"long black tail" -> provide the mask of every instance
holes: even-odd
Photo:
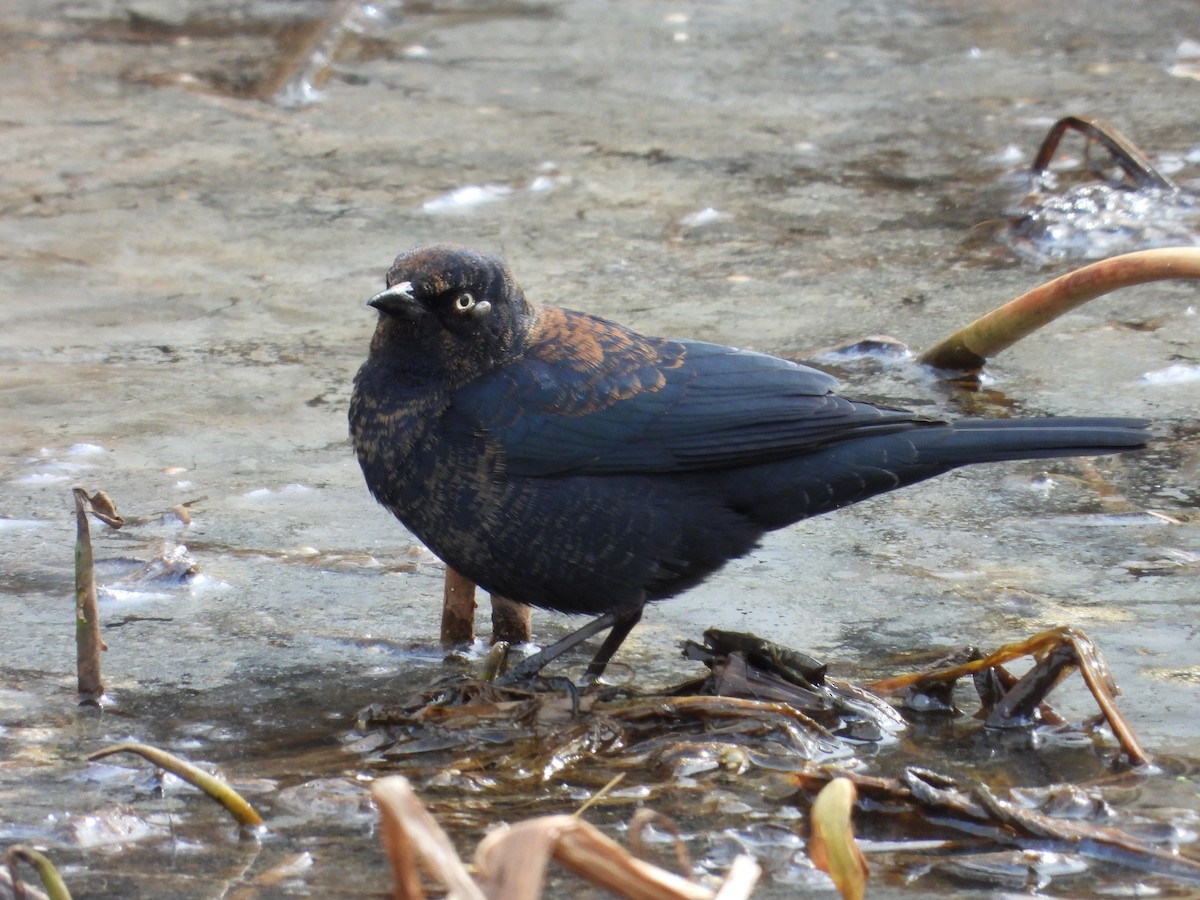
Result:
[[[927,479],[959,467],[979,463],[1073,456],[1094,456],[1141,449],[1147,444],[1147,420],[1115,418],[1068,418],[965,420],[954,423],[914,423],[912,428],[873,435],[859,435],[799,457],[733,474],[728,481],[730,501],[765,529],[773,529]]]
[[[961,420],[948,428],[918,428],[903,434],[916,448],[918,462],[951,468],[974,463],[1073,456],[1095,456],[1140,449],[1146,446],[1149,421],[1142,418],[1053,418]]]

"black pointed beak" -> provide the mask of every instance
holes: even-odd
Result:
[[[386,315],[413,320],[425,314],[425,308],[414,298],[412,282],[405,281],[393,285],[370,298],[368,304]]]

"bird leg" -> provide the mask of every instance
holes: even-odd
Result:
[[[589,664],[584,676],[584,681],[588,683],[595,681],[602,675],[612,657],[642,617],[643,606],[640,604],[631,611],[613,613],[614,622],[611,630]]]
[[[584,680],[588,682],[593,681],[601,675],[612,657],[641,617],[643,609],[640,605],[631,610],[616,612],[606,612],[553,644],[522,660],[502,681],[509,682],[525,680],[539,673],[543,667],[606,628],[612,628],[585,672]]]
[[[518,681],[525,680],[539,673],[544,666],[606,628],[616,628],[617,615],[611,611],[603,614],[575,631],[570,633],[553,644],[522,660],[503,680],[508,681]]]

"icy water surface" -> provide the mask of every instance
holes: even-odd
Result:
[[[440,565],[369,499],[345,436],[348,390],[374,324],[366,303],[398,250],[448,239],[505,255],[530,296],[605,315],[651,333],[698,337],[800,358],[865,335],[892,335],[915,350],[1063,269],[1020,261],[1001,239],[1014,183],[1051,123],[1068,112],[1113,120],[1184,188],[1197,190],[1200,88],[1186,50],[1200,36],[1192,3],[722,3],[550,2],[341,5],[318,3],[150,3],[9,3],[0,17],[3,182],[0,194],[0,598],[7,627],[0,645],[0,839],[48,846],[78,897],[383,895],[389,883],[362,784],[385,770],[419,775],[462,848],[474,847],[487,822],[576,808],[583,793],[551,781],[520,792],[464,796],[442,788],[420,760],[381,767],[355,742],[355,713],[440,675]],[[978,393],[941,386],[903,360],[824,357],[857,395],[952,415],[1113,414],[1154,418],[1154,448],[1127,458],[994,467],[961,473],[781,532],[698,590],[652,609],[620,655],[612,677],[656,686],[695,672],[675,648],[709,626],[755,631],[826,658],[838,676],[861,680],[903,667],[906,653],[1012,640],[1057,623],[1079,626],[1100,645],[1124,690],[1120,703],[1163,772],[1119,779],[1109,801],[1195,825],[1200,646],[1196,613],[1197,399],[1200,329],[1195,286],[1159,283],[1100,299],[998,357]],[[752,780],[723,776],[703,809],[663,797],[660,811],[680,817],[694,857],[719,870],[737,844],[774,860],[760,896],[792,896],[809,874],[789,862],[803,832],[801,807],[763,801]],[[914,759],[997,785],[1103,781],[1111,747],[1016,748],[973,737],[968,723],[918,726],[864,765],[884,771]],[[95,527],[111,706],[102,712],[74,707],[71,487],[107,490],[132,523],[117,534]],[[162,745],[222,770],[264,809],[271,830],[246,842],[208,800],[120,759],[88,766],[86,753],[127,737]],[[881,855],[872,895],[992,895],[980,882]],[[649,770],[595,818],[618,835],[638,804],[662,797]],[[1048,888],[1129,892],[1143,877],[1108,868]],[[1058,703],[1076,722],[1093,711],[1076,681]],[[572,622],[536,613],[538,639],[558,637]],[[1195,886],[1154,877],[1162,896],[1186,896]],[[188,526],[169,510],[190,503]]]

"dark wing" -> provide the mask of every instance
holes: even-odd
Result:
[[[917,416],[851,401],[832,393],[837,381],[823,372],[770,356],[707,343],[646,338],[609,322],[555,309],[554,329],[512,364],[456,392],[443,426],[482,436],[498,448],[507,473],[520,476],[684,472],[740,467],[786,458],[853,435],[911,428]]]

